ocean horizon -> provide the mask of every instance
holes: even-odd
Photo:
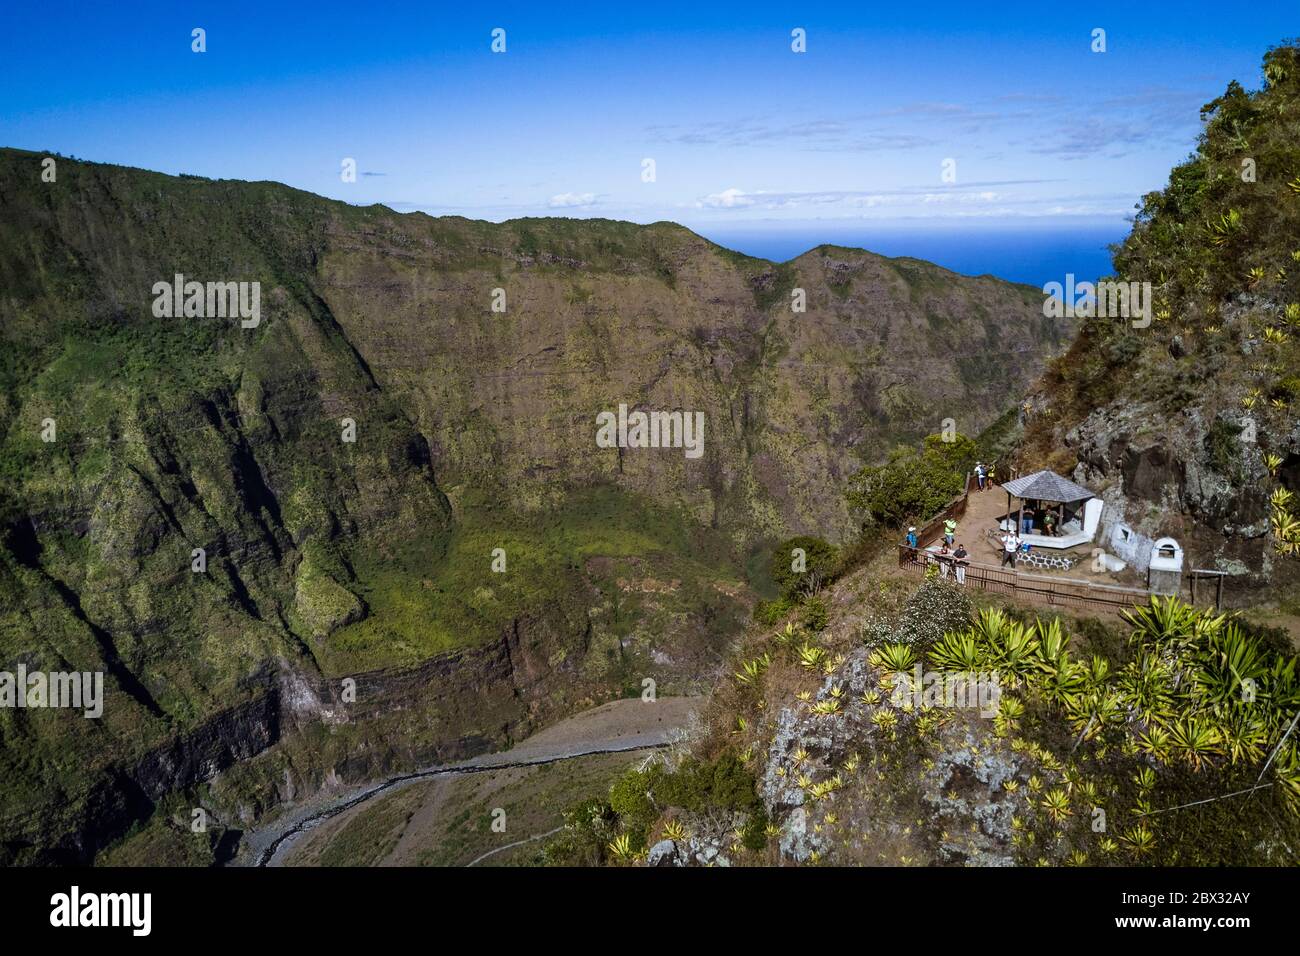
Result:
[[[1068,273],[1080,280],[1094,281],[1113,272],[1109,245],[1124,240],[1132,226],[1126,222],[1073,227],[1037,226],[958,227],[950,229],[895,227],[827,230],[811,227],[794,230],[693,227],[696,232],[723,246],[745,254],[783,263],[825,243],[862,249],[891,258],[908,257],[929,261],[959,274],[974,276],[987,275],[1040,288],[1050,281],[1063,282]]]

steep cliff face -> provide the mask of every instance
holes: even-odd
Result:
[[[1148,536],[1172,535],[1182,540],[1194,567],[1217,567],[1234,575],[1235,592],[1250,585],[1280,588],[1290,574],[1277,559],[1276,515],[1294,520],[1293,507],[1273,508],[1273,495],[1296,491],[1300,467],[1300,429],[1294,412],[1300,396],[1300,206],[1300,49],[1290,42],[1270,51],[1264,61],[1265,87],[1250,94],[1234,81],[1223,95],[1203,108],[1204,127],[1195,155],[1172,171],[1168,187],[1145,197],[1130,236],[1116,250],[1114,265],[1121,281],[1149,284],[1153,307],[1149,325],[1122,317],[1086,319],[1069,351],[1052,365],[1037,388],[1023,456],[1025,465],[1074,469],[1075,477],[1103,490],[1114,511]]]
[[[287,669],[312,682],[371,672],[404,673],[519,634],[550,634],[548,654],[510,667],[509,710],[481,739],[567,703],[704,674],[746,610],[745,556],[759,542],[803,530],[841,539],[852,531],[838,479],[948,418],[973,433],[999,413],[1070,330],[1043,319],[1036,290],[853,250],[822,246],[783,266],[730,253],[675,225],[528,219],[499,225],[346,206],[273,184],[212,181],[58,159],[55,182],[41,180],[41,154],[0,149],[0,669],[107,671],[103,719],[56,711],[0,711],[0,833],[11,860],[99,818],[97,800],[123,820],[172,784],[183,787],[274,742],[275,728],[250,725],[242,742],[189,748],[185,740],[221,739],[221,716],[271,706],[265,675]],[[619,407],[703,413],[703,454],[689,459],[680,448],[597,448],[596,414]],[[260,283],[256,325],[231,315],[158,315],[155,285],[185,281]],[[429,732],[451,742],[479,733],[468,710]],[[539,688],[540,703],[514,683],[522,672]]]

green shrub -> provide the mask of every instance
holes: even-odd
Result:
[[[840,565],[839,550],[820,538],[805,535],[792,538],[780,543],[774,551],[771,564],[771,574],[784,596],[788,598],[804,590],[815,590],[818,586],[830,583],[838,573]],[[802,551],[802,560],[798,561],[797,550]]]
[[[754,778],[732,751],[726,751],[712,762],[705,762],[693,757],[687,758],[675,772],[664,775],[655,791],[656,798],[663,804],[697,812],[713,809],[740,811],[752,811],[760,805],[755,789]]]
[[[810,597],[804,603],[802,615],[802,621],[807,628],[812,631],[821,631],[826,627],[829,619],[829,610],[824,600],[819,597]]]
[[[958,434],[953,441],[944,441],[940,435],[930,435],[924,441],[920,449],[897,448],[884,465],[864,467],[851,478],[846,495],[849,504],[865,524],[880,523],[898,525],[910,520],[924,520],[936,514],[950,501],[962,492],[966,475],[977,458],[975,442]]]
[[[660,814],[649,794],[657,787],[661,774],[660,767],[654,766],[644,771],[632,770],[620,777],[610,788],[609,805],[618,816],[621,824],[626,829],[644,834]]]
[[[785,598],[779,598],[771,601],[760,601],[756,603],[753,614],[755,620],[765,625],[772,626],[781,622],[796,605],[792,600]]]
[[[1227,478],[1235,480],[1239,477],[1243,458],[1243,451],[1240,439],[1241,429],[1239,425],[1221,418],[1216,420],[1207,433],[1204,441],[1209,460],[1215,471]]]

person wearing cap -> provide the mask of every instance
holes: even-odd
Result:
[[[916,549],[918,545],[918,540],[915,526],[909,526],[906,541],[908,547],[912,549]]]
[[[1001,540],[1003,551],[1001,567],[1005,567],[1009,564],[1014,571],[1016,567],[1016,558],[1019,552],[1020,542],[1013,525],[1007,529]]]

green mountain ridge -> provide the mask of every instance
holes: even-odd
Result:
[[[175,791],[204,787],[214,815],[233,828],[331,780],[497,746],[583,704],[637,691],[649,676],[665,694],[699,687],[754,600],[745,565],[763,543],[806,530],[844,541],[856,531],[840,490],[841,478],[951,419],[973,434],[997,417],[1071,331],[1042,317],[1037,290],[865,253],[819,248],[781,266],[726,251],[679,226],[545,219],[495,224],[355,207],[275,184],[179,177],[58,158],[56,182],[41,181],[43,154],[0,149],[0,669],[107,671],[103,720],[55,711],[0,711],[0,829],[5,863],[84,859]],[[705,455],[693,462],[676,449],[597,449],[594,416],[618,405],[705,413]],[[179,273],[194,281],[261,283],[261,324],[245,330],[236,319],[155,318],[152,288]],[[344,678],[373,689],[374,699],[348,701]],[[807,312],[791,311],[793,289],[806,290]],[[204,550],[206,571],[192,572],[195,548]],[[493,313],[494,289],[504,290],[505,313]]]

